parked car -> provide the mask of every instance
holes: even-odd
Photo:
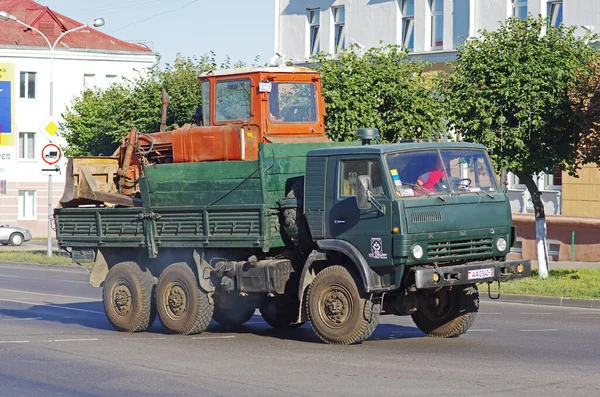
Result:
[[[23,242],[31,240],[32,236],[29,230],[23,227],[11,226],[4,224],[0,224],[0,244],[5,245],[10,244],[14,246],[20,246]]]

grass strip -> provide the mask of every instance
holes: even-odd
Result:
[[[38,264],[61,265],[78,265],[73,263],[70,257],[64,252],[53,252],[52,257],[48,257],[46,251],[0,251],[0,261],[5,262],[17,262]]]
[[[557,269],[549,271],[549,277],[545,279],[539,279],[537,270],[532,269],[532,277],[522,279],[512,280],[501,283],[501,293],[512,294],[547,296],[578,298],[600,298],[600,269],[594,269],[582,268],[580,269]],[[487,285],[482,283],[478,287],[480,293],[487,293]],[[492,295],[496,294],[498,290],[498,284],[496,283],[491,286]]]

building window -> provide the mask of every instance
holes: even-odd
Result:
[[[414,0],[401,0],[402,26],[402,45],[410,51],[414,51]]]
[[[116,82],[117,78],[117,75],[106,75],[107,86],[109,86]]]
[[[343,6],[332,8],[333,13],[334,27],[335,31],[334,32],[334,53],[339,54],[345,47],[345,7]]]
[[[512,0],[512,6],[513,10],[512,15],[517,17],[521,20],[525,20],[527,16],[527,0]]]
[[[563,21],[563,6],[562,1],[548,1],[547,12],[549,26],[557,27],[561,25]]]
[[[35,190],[19,190],[18,203],[18,219],[35,219]]]
[[[320,52],[320,39],[319,35],[320,21],[320,9],[308,9],[308,19],[310,30],[309,29],[310,39],[310,55],[314,55]]]
[[[29,132],[19,132],[19,159],[31,160],[35,159],[35,133]]]
[[[84,74],[83,89],[85,90],[94,88],[96,84],[95,83],[95,74]]]
[[[36,72],[20,72],[20,98],[35,99],[36,95]]]
[[[431,16],[431,48],[438,48],[443,46],[443,34],[444,4],[444,0],[430,0]]]

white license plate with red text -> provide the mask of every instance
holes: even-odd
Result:
[[[491,277],[495,276],[494,275],[494,268],[484,268],[482,269],[468,270],[468,280],[483,279]]]

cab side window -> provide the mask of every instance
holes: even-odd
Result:
[[[249,120],[250,115],[250,80],[245,79],[243,80],[236,80],[217,82],[216,87],[216,122],[239,121]]]
[[[383,196],[384,194],[381,175],[378,162],[374,160],[347,160],[341,161],[340,172],[339,197],[351,197],[356,195],[356,187],[357,177],[361,175],[366,175],[370,177],[371,181],[371,194],[374,196]]]

